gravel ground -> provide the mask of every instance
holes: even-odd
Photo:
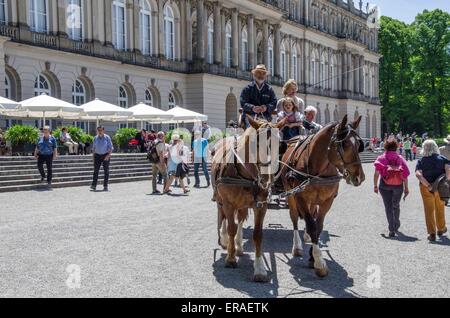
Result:
[[[287,210],[270,210],[267,215],[264,233],[264,247],[266,264],[270,271],[270,283],[258,284],[252,282],[254,251],[250,238],[252,234],[252,216],[244,232],[246,255],[240,258],[238,269],[224,269],[224,252],[217,247],[215,205],[210,201],[211,189],[193,190],[189,196],[152,196],[150,182],[111,185],[110,192],[90,192],[87,187],[54,190],[50,192],[37,191],[0,194],[0,297],[430,297],[450,297],[450,240],[445,237],[434,244],[428,244],[421,200],[416,180],[411,179],[411,195],[402,206],[402,237],[395,239],[384,238],[387,228],[381,198],[372,193],[372,165],[365,165],[368,180],[358,189],[342,183],[340,193],[327,219],[322,236],[323,252],[331,273],[326,279],[318,279],[312,270],[307,268],[305,259],[291,257],[292,239],[291,225]],[[70,283],[68,268],[72,263],[80,272],[80,285]],[[378,273],[380,279],[372,280],[372,276]]]

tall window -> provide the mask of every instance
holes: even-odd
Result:
[[[174,22],[174,16],[172,8],[168,5],[166,5],[164,9],[164,32],[165,54],[166,58],[170,60],[174,60],[175,58],[175,40],[174,27],[175,29]]]
[[[269,72],[272,76],[274,73],[274,58],[273,43],[272,38],[269,38],[268,47],[268,60],[269,66],[268,64],[269,70]]]
[[[66,11],[66,23],[68,30],[68,34],[71,39],[78,41],[82,40],[84,35],[83,34],[83,0],[69,0],[68,5]]]
[[[86,92],[84,86],[80,80],[75,80],[75,81],[72,87],[72,104],[80,106],[86,103]]]
[[[311,86],[316,87],[318,87],[319,83],[318,85],[319,79],[318,81],[319,73],[320,63],[319,59],[318,54],[315,50],[312,54],[310,68],[310,82]]]
[[[34,90],[34,95],[37,96],[38,96],[45,93],[46,94],[50,96],[51,96],[51,88],[47,79],[44,75],[40,74],[36,79],[35,81]]]
[[[5,78],[5,97],[9,99],[11,99],[11,89],[10,82],[7,76]]]
[[[207,55],[207,61],[209,64],[213,64],[214,60],[214,21],[212,17],[211,16],[208,20],[208,25],[207,46],[208,50]]]
[[[320,85],[322,87],[326,89],[327,88],[328,88],[329,79],[328,78],[328,54],[324,53],[323,53],[321,57],[321,62],[320,66],[321,68],[321,72],[319,81],[321,82]]]
[[[149,106],[153,106],[153,98],[151,92],[147,89],[145,92],[144,100],[144,104],[148,105]]]
[[[283,42],[281,46],[280,59],[280,69],[281,73],[280,74],[282,79],[285,80],[287,76],[286,71],[286,52],[284,43]]]
[[[168,108],[171,109],[175,108],[176,106],[175,98],[173,94],[171,93],[169,93],[168,102]],[[173,124],[169,124],[169,130],[171,130],[175,129],[175,125]]]
[[[5,24],[8,22],[7,9],[7,0],[0,0],[0,24],[4,25]]]
[[[47,21],[48,17],[48,5],[47,0],[29,0],[29,9],[30,7],[29,15],[29,19],[30,27],[31,31],[44,33],[48,32],[48,25]]]
[[[226,26],[226,30],[225,47],[226,52],[225,65],[227,67],[231,67],[232,65],[232,40],[232,35],[231,24],[228,22]]]
[[[118,50],[126,50],[126,24],[125,9],[125,5],[124,0],[114,0],[112,6],[112,19],[113,19],[112,23],[113,43],[114,47]]]
[[[120,107],[127,108],[129,107],[128,102],[128,95],[124,87],[122,86],[120,86],[118,92],[118,103]]]
[[[336,58],[334,55],[332,59],[331,70],[331,87],[332,91],[336,91],[337,89],[337,80],[338,82],[337,75],[337,65]]]
[[[243,70],[247,71],[249,67],[248,44],[248,34],[246,29],[243,29],[242,34],[242,42],[241,46],[242,58],[242,64]]]
[[[152,51],[152,38],[151,15],[151,8],[147,0],[140,0],[140,28],[141,50],[142,54],[147,55],[151,55]]]
[[[294,46],[292,50],[292,56],[291,65],[292,69],[291,72],[293,78],[298,82],[299,80],[298,64],[298,60],[297,51],[296,47]]]

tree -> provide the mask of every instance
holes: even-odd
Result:
[[[385,126],[389,132],[401,131],[428,131],[437,136],[444,136],[449,130],[450,110],[449,106],[450,100],[450,15],[440,10],[426,11],[417,16],[414,22],[410,25],[388,17],[382,17],[380,33],[380,49],[382,56],[380,70],[380,96],[381,102],[384,107],[382,112]]]

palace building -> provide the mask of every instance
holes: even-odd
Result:
[[[127,108],[141,102],[166,110],[178,105],[208,115],[210,127],[224,128],[227,122],[237,118],[241,90],[252,80],[250,70],[258,64],[265,64],[271,72],[270,81],[280,99],[283,82],[293,77],[299,84],[299,96],[319,110],[317,121],[322,124],[342,118],[347,113],[351,119],[362,114],[363,118],[359,131],[362,137],[381,136],[381,106],[379,100],[379,61],[377,28],[372,28],[367,7],[361,2],[355,3],[351,0],[96,0],[0,0],[0,70],[5,80],[0,82],[0,95],[18,101],[43,93],[80,105],[96,98]],[[17,122],[36,124],[34,119],[8,119],[0,117],[0,127],[7,127]],[[52,119],[49,124],[56,127],[62,122]],[[114,123],[116,128],[124,123]]]

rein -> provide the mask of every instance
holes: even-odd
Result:
[[[343,164],[344,168],[342,172],[338,169],[338,176],[324,177],[317,175],[313,175],[298,170],[290,165],[293,157],[301,146],[304,146],[301,152],[297,157],[298,159],[309,146],[316,135],[317,134],[312,135],[301,144],[299,139],[286,164],[280,160],[279,163],[291,170],[290,175],[293,178],[301,182],[300,184],[292,189],[281,193],[279,196],[285,198],[297,194],[304,191],[308,185],[330,185],[338,183],[349,175],[347,168],[354,165],[361,164],[360,159],[351,163],[346,163],[343,157],[343,143],[350,138],[352,133],[354,133],[357,142],[363,143],[357,132],[348,125],[346,134],[344,138],[338,139],[338,135],[337,126],[329,144],[336,144],[336,149]],[[281,174],[284,169],[279,169],[281,170],[277,175],[277,179]]]

